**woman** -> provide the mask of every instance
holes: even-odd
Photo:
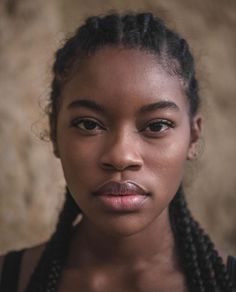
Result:
[[[3,291],[25,291],[29,292],[46,291],[159,291],[164,292],[177,291],[234,291],[235,281],[235,260],[231,257],[220,256],[209,238],[192,217],[186,205],[182,185],[186,160],[193,160],[197,153],[197,146],[201,131],[202,118],[198,112],[200,103],[193,59],[186,41],[165,26],[163,21],[149,13],[123,15],[111,14],[100,17],[90,17],[65,44],[56,54],[49,115],[51,135],[55,155],[60,159],[67,184],[66,201],[58,222],[57,229],[48,244],[25,252],[21,264],[22,252],[7,256],[4,264],[2,282]],[[22,265],[8,278],[10,269],[17,266]],[[20,277],[12,281],[12,275],[17,275],[21,269]],[[82,215],[79,224],[77,218],[78,214]]]

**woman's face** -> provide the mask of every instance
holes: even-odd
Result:
[[[186,159],[191,156],[199,133],[200,119],[193,120],[194,138],[190,127],[189,104],[180,79],[167,73],[158,62],[158,57],[138,50],[132,49],[104,48],[82,62],[71,78],[62,89],[60,110],[58,116],[56,149],[62,164],[66,181],[69,189],[84,215],[84,220],[101,230],[111,234],[128,235],[136,233],[155,223],[163,212],[168,211],[168,206],[175,194],[183,178],[184,167]]]

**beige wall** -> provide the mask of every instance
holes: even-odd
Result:
[[[188,39],[195,54],[203,101],[202,109],[205,117],[204,136],[204,151],[196,164],[188,166],[188,179],[186,180],[188,199],[194,214],[217,243],[229,252],[236,254],[236,130],[236,117],[235,113],[236,101],[236,49],[236,2],[232,0],[197,1],[193,0],[152,0],[148,1],[134,0],[100,0],[58,0],[33,0],[10,1],[6,0],[0,2],[0,124],[0,161],[1,165],[0,184],[0,252],[38,243],[48,238],[54,226],[58,210],[61,205],[64,181],[61,174],[59,161],[53,158],[50,144],[39,139],[39,134],[44,128],[47,121],[42,110],[50,90],[50,67],[53,52],[67,32],[71,32],[84,17],[96,13],[101,13],[108,10],[141,9],[151,10],[163,16],[174,27]]]

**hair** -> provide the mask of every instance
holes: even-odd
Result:
[[[167,27],[162,20],[150,13],[130,13],[122,15],[113,13],[102,16],[89,17],[82,26],[78,28],[74,35],[66,41],[62,48],[57,51],[53,69],[54,77],[52,83],[49,118],[51,133],[51,141],[56,142],[57,115],[59,111],[61,90],[75,66],[79,68],[78,61],[94,54],[100,49],[110,46],[116,47],[121,46],[128,49],[136,49],[151,53],[157,56],[160,63],[170,74],[174,74],[181,78],[190,106],[190,118],[194,117],[198,111],[200,102],[198,84],[195,75],[195,63],[187,42],[175,32]],[[170,220],[175,239],[177,255],[184,273],[188,290],[192,292],[203,292],[232,291],[232,285],[222,260],[211,241],[193,218],[187,206],[181,184],[169,207]],[[28,291],[46,291],[44,283],[52,271],[52,262],[59,259],[63,262],[66,256],[66,249],[72,228],[72,223],[80,211],[67,189],[65,204],[60,216],[56,230],[48,244],[42,257],[31,279]],[[60,271],[55,272],[54,268],[55,279],[59,277]],[[56,280],[52,285],[56,286]]]

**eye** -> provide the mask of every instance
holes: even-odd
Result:
[[[174,128],[175,126],[175,124],[171,121],[163,119],[159,119],[161,120],[156,120],[148,123],[141,131],[144,131],[149,133],[147,134],[155,135],[159,135],[165,132],[171,128]]]
[[[103,126],[101,126],[99,122],[93,119],[89,118],[77,118],[73,120],[72,120],[70,124],[71,126],[79,129],[85,132],[91,133],[95,133],[105,129]]]

